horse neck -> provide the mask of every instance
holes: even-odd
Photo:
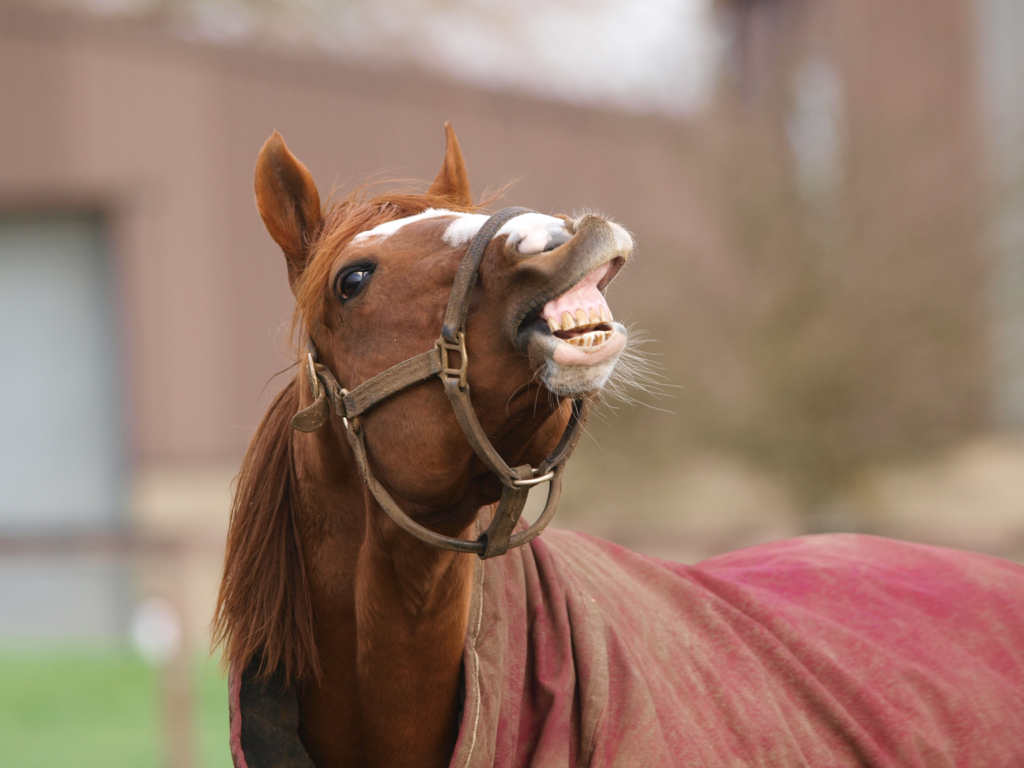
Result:
[[[298,527],[308,577],[318,654],[322,669],[322,684],[304,686],[300,696],[304,740],[318,765],[443,766],[448,762],[455,743],[458,684],[476,558],[431,548],[400,530],[376,504],[359,475],[347,443],[334,431],[328,429],[297,437],[294,449]]]

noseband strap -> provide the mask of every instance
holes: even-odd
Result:
[[[532,210],[524,208],[506,208],[490,216],[473,239],[456,275],[440,335],[432,349],[389,368],[350,391],[342,388],[330,370],[316,361],[316,351],[310,340],[306,373],[315,402],[295,415],[291,423],[294,429],[312,433],[329,421],[331,407],[341,418],[362,477],[379,505],[400,528],[436,548],[475,553],[485,560],[527,543],[545,528],[554,515],[560,498],[564,465],[578,443],[591,404],[588,398],[574,399],[570,419],[555,450],[536,469],[528,464],[512,468],[502,459],[485,432],[472,406],[468,377],[468,357],[465,344],[465,328],[470,298],[485,250],[502,226],[509,220]],[[366,452],[361,415],[380,402],[435,376],[439,377],[466,438],[481,461],[498,476],[505,488],[489,527],[475,542],[434,533],[409,517],[372,473]],[[531,487],[549,481],[548,497],[543,513],[529,529],[513,534]]]

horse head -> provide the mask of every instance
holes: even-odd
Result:
[[[472,205],[464,160],[454,133],[448,124],[446,155],[441,169],[426,194],[353,198],[322,212],[313,178],[275,132],[261,151],[256,168],[257,205],[268,230],[284,251],[301,325],[322,363],[347,391],[436,346],[457,272],[473,239],[488,217]],[[486,246],[473,286],[465,327],[468,383],[474,409],[482,428],[509,466],[540,463],[556,444],[569,416],[571,399],[596,395],[607,381],[626,343],[627,330],[615,321],[602,293],[631,255],[632,239],[623,227],[591,213],[575,218],[528,212],[509,219]],[[473,452],[438,380],[432,379],[386,399],[360,418],[372,473],[417,516],[433,520],[444,530],[462,530],[479,509],[499,497],[502,483]],[[337,436],[347,427],[336,417],[328,426]]]

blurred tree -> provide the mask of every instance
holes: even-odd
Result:
[[[894,34],[907,19],[894,18],[875,3],[808,3],[777,0],[724,3],[740,31],[732,39],[750,49],[733,54],[731,76],[725,80],[707,135],[722,183],[722,204],[735,255],[747,269],[751,298],[737,336],[749,397],[708,425],[708,439],[745,454],[789,478],[807,511],[821,510],[870,463],[938,448],[986,425],[989,401],[985,266],[982,256],[983,206],[977,156],[974,95],[971,40],[957,24],[970,4],[934,15],[932,28],[911,39]],[[872,28],[870,22],[890,25],[883,41],[849,33]],[[753,32],[771,30],[767,42]]]

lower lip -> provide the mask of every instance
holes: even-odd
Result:
[[[552,357],[555,363],[564,366],[586,366],[598,364],[620,353],[625,346],[626,335],[614,324],[612,336],[600,345],[588,347],[579,347],[558,339]]]

